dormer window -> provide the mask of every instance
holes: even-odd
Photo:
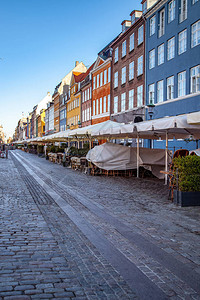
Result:
[[[131,17],[131,24],[134,24],[135,22],[135,15],[134,13]]]
[[[124,33],[126,29],[125,23],[123,24],[122,25],[122,33]]]
[[[147,1],[145,1],[142,5],[142,10],[143,14],[146,13],[147,9]]]

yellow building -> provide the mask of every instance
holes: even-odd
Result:
[[[40,115],[38,117],[38,137],[40,137],[44,136],[45,132],[45,109],[43,109],[40,111]]]
[[[80,83],[83,79],[85,75],[85,73],[73,72],[71,80],[70,89],[70,97],[68,101],[67,102],[67,129],[74,129],[78,128],[79,124],[81,124],[80,120],[81,112],[81,100]]]

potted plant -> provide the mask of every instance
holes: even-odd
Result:
[[[175,197],[177,204],[178,204],[183,207],[188,206],[200,206],[200,157],[199,157],[195,155],[193,156],[189,156],[174,158],[173,161],[173,170],[174,174],[177,174],[178,176],[174,178],[175,184],[177,186],[177,190],[175,192]]]

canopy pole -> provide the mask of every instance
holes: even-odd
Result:
[[[166,171],[165,178],[165,185],[167,185],[167,177],[168,177],[167,173],[168,169],[168,133],[166,130],[166,142],[165,157],[165,173]]]
[[[137,132],[137,178],[139,178],[139,136]]]

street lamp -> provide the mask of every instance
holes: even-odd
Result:
[[[152,99],[151,99],[149,104],[147,105],[148,109],[148,113],[150,118],[150,120],[152,120],[153,112],[154,114],[154,109],[155,105],[153,104]]]

